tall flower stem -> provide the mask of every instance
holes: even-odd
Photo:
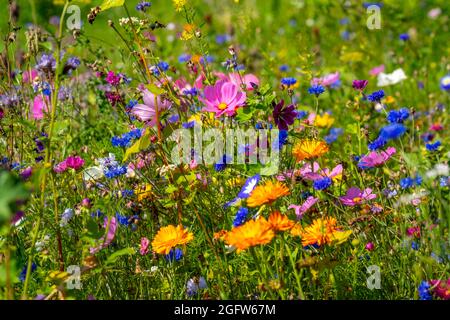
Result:
[[[56,57],[55,78],[51,104],[52,104],[50,127],[48,135],[48,145],[46,149],[45,160],[45,167],[42,178],[41,191],[41,196],[40,200],[41,204],[41,214],[38,216],[33,234],[30,251],[28,258],[26,274],[22,295],[22,299],[27,299],[27,292],[30,278],[33,254],[41,222],[42,215],[44,214],[45,200],[45,193],[48,171],[51,167],[52,155],[51,146],[51,142],[53,135],[56,112],[58,93],[60,86],[60,71],[61,59],[60,55],[61,51],[62,34],[64,22],[64,18],[69,4],[69,0],[66,0],[60,19],[59,32],[56,37]]]

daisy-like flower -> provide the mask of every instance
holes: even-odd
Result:
[[[247,205],[250,207],[257,207],[266,204],[270,204],[280,197],[284,196],[289,194],[289,189],[283,184],[278,181],[273,182],[268,180],[264,185],[257,186],[252,192],[250,196],[247,200]]]
[[[304,213],[310,209],[319,199],[312,196],[309,196],[306,200],[302,205],[296,205],[292,204],[287,208],[290,209],[294,209],[295,211],[295,213],[298,219],[301,219]]]
[[[237,85],[231,82],[223,80],[219,80],[214,86],[207,86],[204,91],[205,98],[199,97],[199,100],[207,106],[202,110],[210,112],[214,112],[216,117],[217,118],[223,115],[232,116],[236,114],[237,108],[243,106],[246,100],[246,93],[241,91]]]
[[[242,199],[247,198],[249,197],[251,193],[254,189],[258,183],[260,179],[260,175],[258,174],[256,175],[251,177],[246,180],[240,191],[238,195],[238,197]]]
[[[364,156],[360,159],[358,163],[358,167],[365,169],[379,166],[383,165],[386,161],[392,157],[392,155],[396,153],[396,149],[394,147],[390,147],[385,150],[387,151],[382,151],[379,153],[375,151],[370,152],[369,154]]]
[[[181,225],[176,226],[172,225],[167,225],[169,226],[162,227],[158,232],[152,242],[152,247],[154,251],[158,253],[167,255],[173,248],[179,245],[183,245],[193,240],[193,234],[189,232]]]
[[[345,196],[341,197],[340,196],[340,200],[344,205],[349,206],[354,206],[365,202],[376,198],[376,194],[373,194],[371,188],[367,188],[363,190],[358,189],[360,188],[353,187],[349,189],[348,190]]]
[[[147,122],[148,120],[150,126],[156,126],[156,106],[159,112],[162,110],[167,109],[171,107],[170,101],[164,99],[160,96],[156,96],[146,89],[143,93],[143,98],[144,104],[137,104],[132,108],[131,113],[135,115],[139,120]]]
[[[292,104],[285,107],[284,102],[284,100],[281,100],[278,104],[274,102],[273,101],[272,107],[273,105],[273,113],[272,113],[275,123],[281,131],[282,130],[288,130],[288,126],[293,124],[296,118],[297,114],[296,109],[295,111],[295,106]]]
[[[284,214],[282,214],[278,211],[276,211],[271,214],[268,219],[268,222],[271,226],[274,231],[285,231],[289,230],[294,227],[295,223],[295,222],[291,220]]]
[[[254,246],[266,244],[270,242],[275,235],[271,225],[264,217],[260,217],[256,220],[250,220],[244,224],[236,228],[234,228],[225,235],[224,238],[225,242],[229,245],[236,247],[238,253],[249,248]]]
[[[298,162],[305,160],[310,160],[319,157],[328,152],[329,148],[327,144],[323,141],[314,139],[306,139],[302,140],[295,145],[293,149],[293,154]]]
[[[314,120],[314,125],[321,128],[327,128],[331,127],[335,120],[329,113],[325,113],[322,115],[317,115]]]
[[[337,226],[337,222],[335,218],[331,217],[328,217],[324,219],[320,218],[313,221],[313,223],[305,228],[304,229],[301,234],[303,246],[313,245],[315,244],[320,246],[325,244],[340,243],[345,242],[353,231],[343,231]]]

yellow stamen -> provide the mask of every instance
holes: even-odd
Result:
[[[218,107],[220,110],[223,110],[227,108],[227,104],[222,102],[222,103],[219,104]]]

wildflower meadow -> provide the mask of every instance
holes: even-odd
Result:
[[[378,1],[328,0],[0,0],[0,300],[450,300],[449,110],[450,96],[449,2],[444,0]]]

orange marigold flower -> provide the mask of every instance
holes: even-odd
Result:
[[[274,231],[285,231],[289,230],[293,228],[295,224],[295,222],[291,220],[285,215],[280,213],[281,212],[276,211],[269,216],[268,221]]]
[[[290,230],[291,235],[295,237],[301,237],[302,235],[303,229],[301,225],[302,224],[296,223]]]
[[[173,225],[167,225],[169,226],[161,227],[152,242],[152,247],[154,251],[160,254],[169,254],[170,250],[178,245],[182,245],[187,243],[193,240],[193,234],[188,232],[182,225],[175,226]]]
[[[250,196],[247,200],[247,205],[250,207],[255,207],[260,206],[264,204],[270,204],[280,197],[284,196],[289,194],[289,189],[283,184],[278,181],[275,182],[269,181],[262,185],[258,186],[251,192]]]
[[[214,233],[213,236],[214,240],[223,240],[224,238],[227,233],[227,231],[225,230],[221,230],[219,231]]]
[[[298,162],[304,160],[309,160],[320,157],[324,154],[329,151],[328,145],[324,141],[313,139],[305,139],[307,140],[302,140],[295,145],[293,149],[293,154]]]
[[[238,227],[234,228],[225,235],[225,242],[229,245],[236,247],[238,253],[249,248],[250,247],[269,243],[273,238],[275,234],[274,233],[269,222],[265,218],[261,217],[256,220],[250,220],[244,224]]]
[[[304,228],[303,232],[301,233],[302,241],[302,245],[304,246],[316,244],[320,246],[324,244],[341,243],[345,241],[350,235],[353,231],[343,231],[337,226],[337,222],[335,218],[331,217],[328,217],[324,219],[319,218],[319,219],[314,220],[312,224]]]

